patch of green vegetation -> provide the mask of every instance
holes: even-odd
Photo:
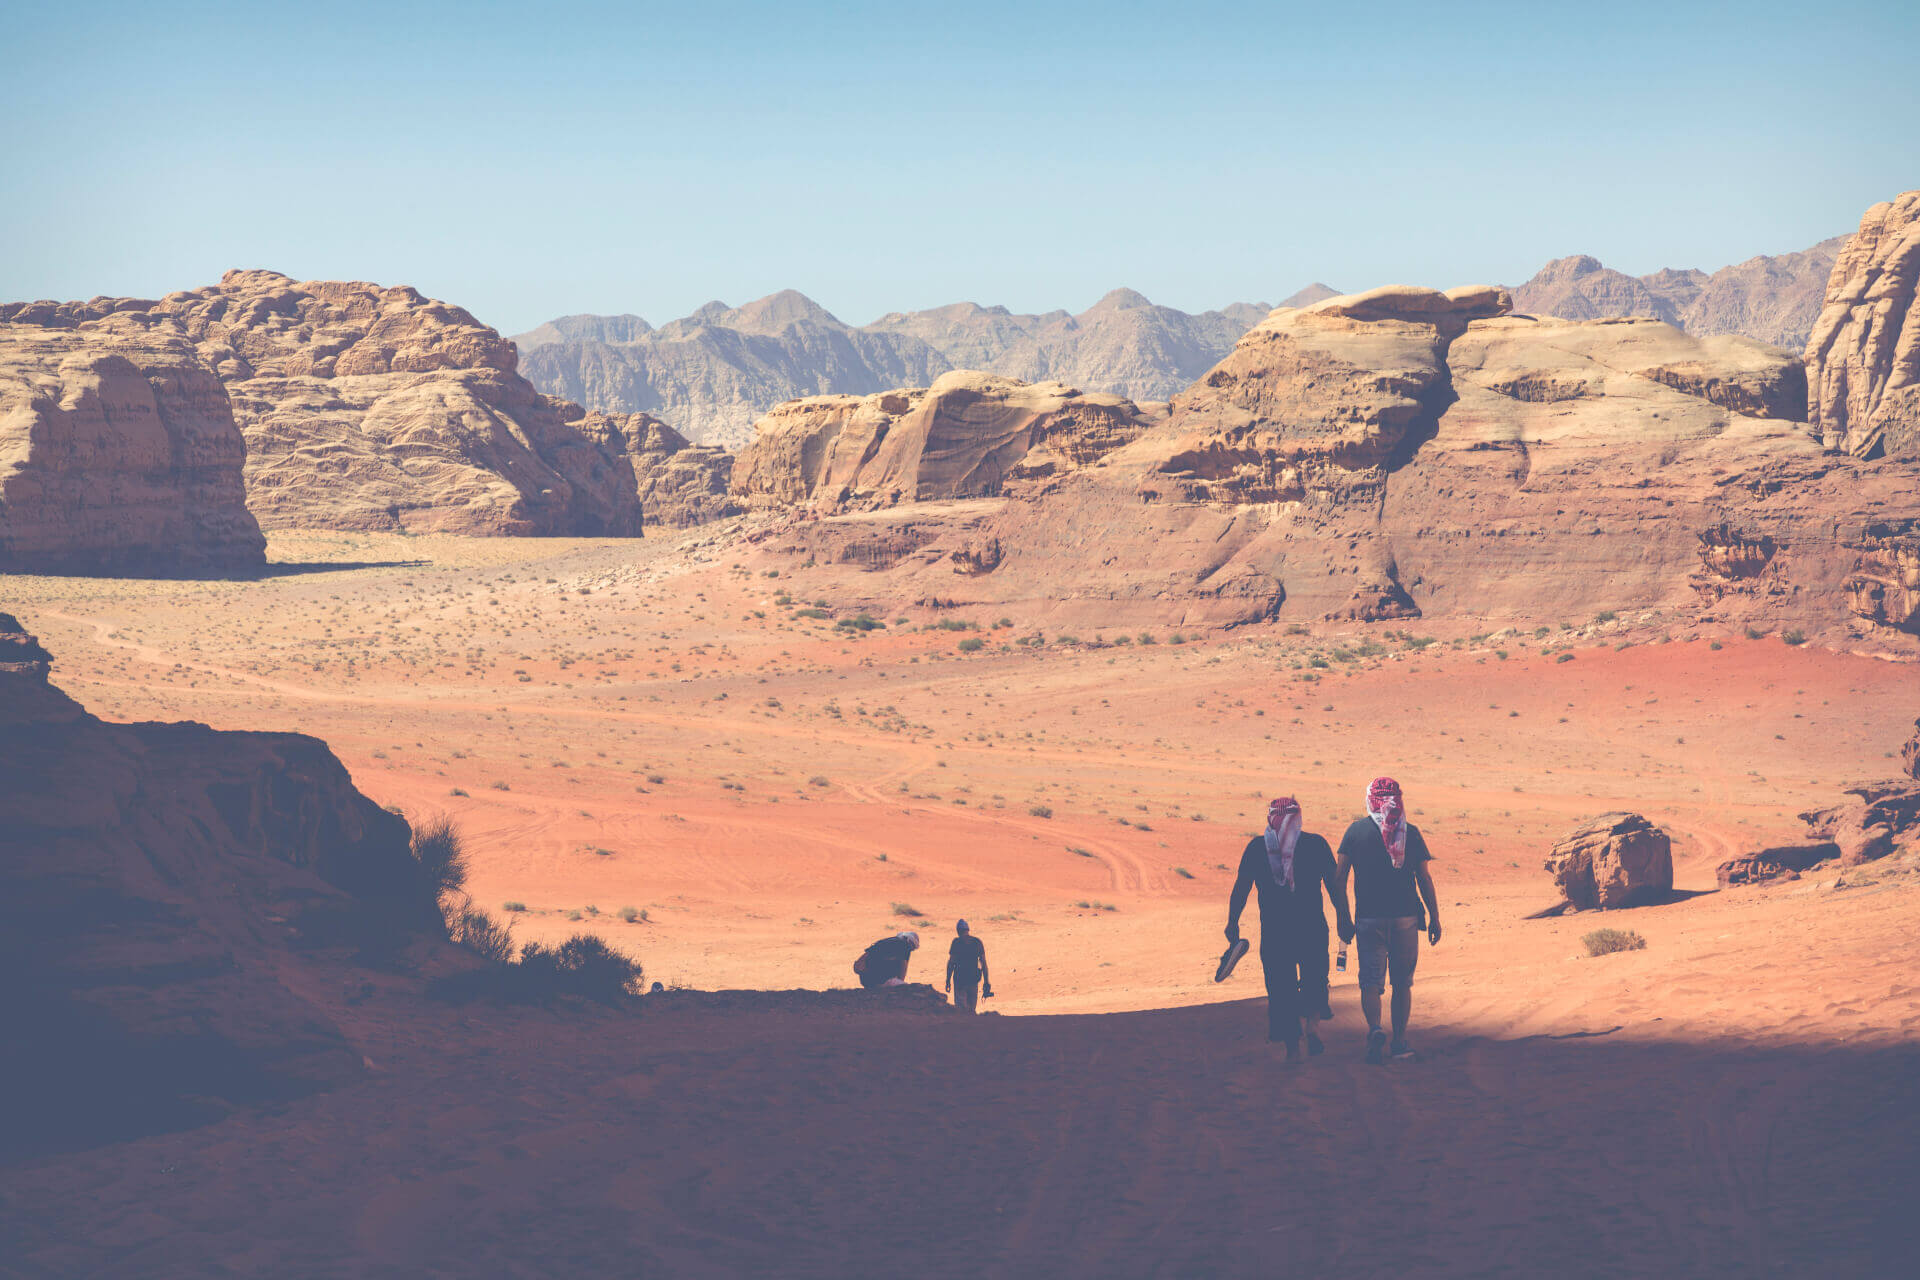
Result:
[[[1590,956],[1597,956],[1624,951],[1642,950],[1646,948],[1646,940],[1636,932],[1606,928],[1587,933],[1582,940]]]

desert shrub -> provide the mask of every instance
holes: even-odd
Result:
[[[638,995],[643,973],[640,963],[621,953],[592,934],[576,934],[554,949],[535,943],[526,944],[517,963],[504,967],[496,976],[503,980],[502,995],[529,1002],[544,1002],[566,994],[609,1003],[624,995]]]
[[[1789,646],[1798,646],[1804,644],[1807,638],[1804,632],[1798,629],[1790,629],[1782,633],[1781,640]]]
[[[524,912],[528,909],[525,903],[517,900],[509,900],[502,903],[502,910],[512,913],[519,913]]]
[[[972,622],[955,619],[941,619],[936,625],[937,629],[945,631],[959,631],[978,630],[978,625]]]
[[[639,910],[631,906],[625,906],[620,909],[618,913],[620,919],[627,923],[633,923],[637,921],[640,915]]]
[[[1616,620],[1617,616],[1616,612],[1611,610],[1605,610],[1598,613],[1595,618],[1595,624],[1602,624],[1610,623]]]
[[[485,912],[467,906],[449,918],[449,940],[492,963],[504,965],[512,960],[514,952],[510,925],[501,923]]]
[[[957,647],[959,651],[969,653],[978,651],[984,647],[985,641],[978,637],[968,637],[959,641]]]
[[[854,618],[840,620],[835,624],[837,629],[865,632],[886,627],[885,623],[872,617],[867,614],[863,613]]]
[[[1636,932],[1604,928],[1587,933],[1582,940],[1590,956],[1598,956],[1623,951],[1646,949],[1646,940]]]
[[[1193,879],[1195,878],[1191,872],[1183,867],[1175,867],[1174,873],[1184,879]]]
[[[1045,819],[1051,819],[1053,812],[1050,807],[1042,804],[1034,804],[1029,806],[1028,813],[1032,816]]]
[[[418,868],[421,895],[439,915],[444,898],[459,892],[464,887],[467,871],[467,855],[457,828],[450,818],[443,815],[426,821],[412,830],[411,851]]]
[[[824,619],[830,616],[826,609],[817,607],[810,607],[797,610],[794,616],[802,618],[819,619]]]
[[[1746,637],[1751,640],[1756,640],[1764,638],[1767,633],[1764,629],[1748,626],[1745,630]]]
[[[1564,651],[1555,658],[1556,663],[1563,663],[1575,660],[1575,655]]]
[[[908,903],[900,902],[892,902],[891,907],[893,915],[919,919],[925,914]]]
[[[830,780],[823,775],[814,775],[808,779],[808,785],[818,788],[825,788],[831,786]]]

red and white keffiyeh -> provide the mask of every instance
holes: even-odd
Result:
[[[1294,852],[1304,824],[1301,809],[1296,800],[1289,796],[1270,801],[1264,837],[1266,852],[1275,881],[1290,890],[1294,888]]]
[[[1391,777],[1378,777],[1372,781],[1367,792],[1367,811],[1379,829],[1394,868],[1404,867],[1406,852],[1406,828],[1403,799],[1400,785]]]

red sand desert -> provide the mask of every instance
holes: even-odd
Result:
[[[106,720],[197,719],[223,729],[296,729],[327,740],[366,793],[415,819],[449,814],[466,834],[475,904],[511,920],[518,941],[598,933],[671,989],[628,1013],[431,1005],[384,978],[349,1000],[358,975],[301,979],[373,1067],[361,1083],[188,1130],[0,1169],[9,1275],[811,1274],[1372,1274],[1897,1274],[1915,1233],[1892,1191],[1915,1176],[1910,1095],[1920,1023],[1914,858],[1715,893],[1714,867],[1736,853],[1801,839],[1798,818],[1856,778],[1889,776],[1916,709],[1911,665],[1633,616],[1485,637],[1429,626],[1102,631],[1027,645],[1036,627],[904,606],[866,635],[837,628],[849,570],[780,570],[695,537],[594,541],[278,533],[269,558],[305,570],[237,583],[13,577],[6,602],[56,655],[55,682]],[[1310,829],[1338,838],[1375,773],[1398,776],[1435,855],[1446,937],[1422,954],[1413,1031],[1423,1062],[1364,1067],[1353,974],[1336,974],[1327,1057],[1287,1069],[1265,1043],[1258,958],[1214,986],[1230,872],[1272,794],[1298,794]],[[1642,812],[1673,834],[1677,903],[1527,921],[1557,898],[1541,859],[1579,819],[1616,808]],[[911,924],[926,940],[910,976],[935,983],[955,918],[986,940],[1001,1016],[964,1021],[911,993],[806,995],[852,984],[851,961],[870,940]],[[1589,958],[1580,936],[1603,923],[1640,932],[1645,950]]]

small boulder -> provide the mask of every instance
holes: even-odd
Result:
[[[1761,883],[1772,880],[1797,878],[1799,873],[1841,854],[1838,844],[1828,843],[1773,847],[1742,855],[1722,863],[1717,867],[1717,881],[1722,888],[1746,884]]]
[[[1568,833],[1553,847],[1545,864],[1568,902],[1576,908],[1613,909],[1655,900],[1671,891],[1674,882],[1670,837],[1642,815],[1617,811],[1591,819]]]

